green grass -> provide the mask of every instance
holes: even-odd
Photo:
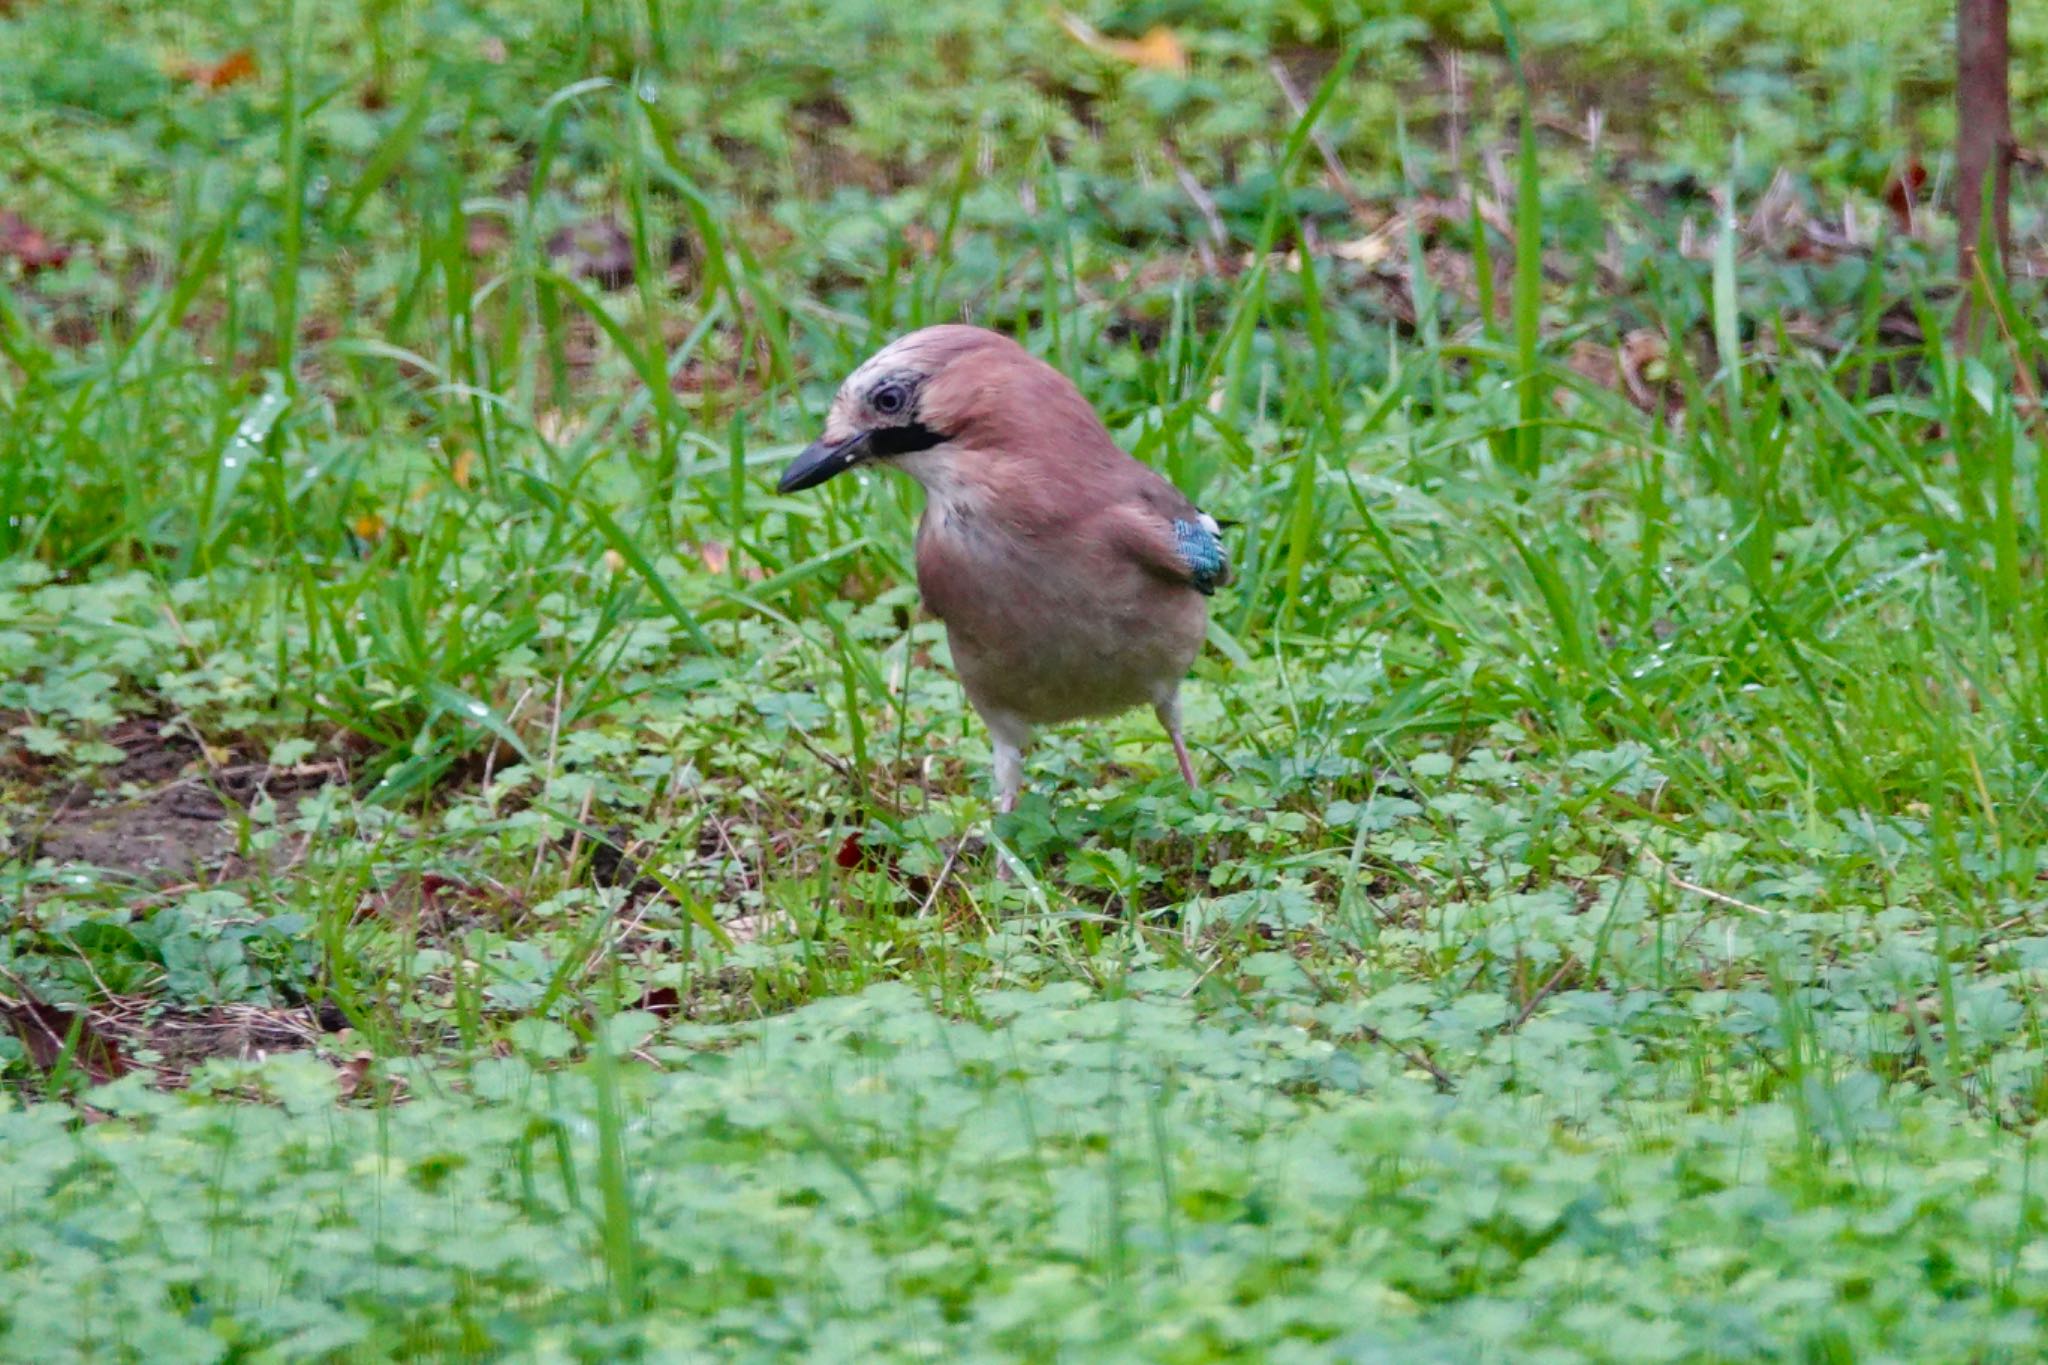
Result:
[[[1526,105],[1491,5],[1171,4],[1088,14],[1112,36],[1168,24],[1191,59],[1185,76],[1090,51],[1046,13],[987,5],[291,5],[259,15],[91,2],[0,17],[0,205],[71,252],[45,269],[0,249],[0,1014],[0,1358],[2029,1360],[2048,1319],[2034,1135],[2043,1115],[2048,594],[2042,592],[2038,287],[1996,287],[2000,326],[1976,355],[1945,349],[1947,223],[1901,235],[1882,190],[1909,150],[1946,145],[1944,6],[1511,5]],[[884,479],[769,491],[853,362],[909,327],[962,316],[1011,331],[1073,375],[1126,445],[1227,520],[1238,569],[1187,697],[1197,794],[1144,714],[1046,735],[1017,813],[991,821],[987,748],[913,588],[914,488]],[[2015,106],[2027,109],[2048,34],[2018,15]],[[256,75],[211,91],[175,73],[247,46]],[[2039,251],[2040,205],[2016,205],[2023,252]]]

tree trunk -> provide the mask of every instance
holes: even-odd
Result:
[[[2016,149],[2010,120],[2008,0],[1957,0],[1957,169],[1958,273],[1964,296],[1958,318],[1958,336],[1967,337],[1972,329],[1971,317],[1987,177],[1990,181],[1991,239],[1999,266],[2007,261],[2010,241],[2010,175]]]

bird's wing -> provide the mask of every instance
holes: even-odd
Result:
[[[1170,484],[1155,475],[1134,490],[1134,495],[1107,505],[1101,514],[1111,520],[1111,541],[1153,574],[1190,586],[1206,596],[1232,581],[1232,570],[1217,521],[1199,510]]]

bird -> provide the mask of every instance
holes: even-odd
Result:
[[[1166,478],[1119,447],[1081,391],[1066,375],[1002,333],[971,325],[943,323],[902,335],[859,364],[837,390],[820,437],[785,466],[777,492],[800,493],[859,466],[894,469],[922,484],[926,500],[915,538],[915,572],[924,604],[944,625],[953,664],[969,701],[992,737],[997,812],[1013,811],[1022,785],[1024,756],[1036,728],[1150,705],[1171,741],[1181,776],[1191,790],[1199,786],[1183,733],[1180,686],[1206,639],[1208,598],[1234,577],[1219,525]]]

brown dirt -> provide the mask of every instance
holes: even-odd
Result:
[[[294,860],[303,844],[291,840],[249,860],[237,851],[245,812],[262,794],[272,796],[283,819],[296,807],[298,795],[342,776],[338,765],[315,763],[284,769],[204,753],[196,742],[148,718],[122,723],[106,736],[126,757],[67,789],[52,788],[47,818],[27,830],[30,858],[49,858],[60,866],[90,867],[126,874],[145,882],[216,881],[245,872],[255,860],[276,866]]]
[[[224,807],[206,791],[182,786],[147,802],[59,813],[37,843],[36,855],[53,859],[60,865],[88,866],[134,874],[150,880],[192,879],[207,880],[227,863],[236,846],[236,826]]]
[[[165,1013],[137,1033],[135,1041],[146,1041],[159,1055],[158,1069],[161,1078],[174,1084],[199,1063],[218,1057],[247,1058],[332,1045],[330,1025],[310,1009],[271,1009],[240,1005],[190,1012]]]

